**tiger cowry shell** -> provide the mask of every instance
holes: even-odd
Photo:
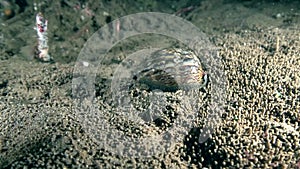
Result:
[[[154,52],[150,57],[146,59],[143,65],[144,69],[136,74],[137,80],[138,82],[143,83],[147,85],[152,89],[159,89],[165,91],[175,91],[181,88],[186,88],[195,87],[200,88],[206,85],[207,81],[207,76],[203,68],[199,59],[192,51],[184,50],[177,48],[171,49],[165,49]]]

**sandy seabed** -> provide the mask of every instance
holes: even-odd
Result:
[[[138,1],[134,3],[127,2],[105,1],[98,3],[90,1],[78,2],[60,0],[47,4],[41,3],[39,7],[49,21],[49,51],[55,63],[43,63],[34,59],[33,54],[36,38],[34,27],[35,13],[32,2],[15,3],[7,1],[8,6],[1,6],[0,53],[0,162],[1,168],[204,168],[300,168],[300,90],[300,4],[296,1],[265,1],[261,2],[247,1],[240,3],[233,1],[213,1],[189,2],[179,1],[175,3],[151,1],[146,2]],[[102,148],[92,139],[74,112],[74,104],[76,100],[72,95],[73,70],[78,54],[89,37],[106,23],[125,15],[153,11],[175,14],[191,22],[205,32],[215,46],[219,57],[222,61],[227,83],[225,109],[211,137],[202,144],[197,141],[203,125],[200,117],[186,136],[167,152],[156,155],[150,158],[136,158],[122,157]],[[107,120],[120,131],[132,136],[156,135],[167,129],[170,122],[155,124],[150,131],[140,128],[136,132],[131,128],[136,128],[135,123],[125,123],[122,118],[107,113]],[[144,47],[164,44],[168,39],[148,41],[142,38],[118,45],[111,54],[117,64],[137,46]],[[109,94],[110,77],[113,72],[109,66],[105,71],[107,77],[97,77],[95,87],[97,100],[96,105],[107,112],[112,109],[105,99]],[[4,15],[4,10],[10,6],[14,14]],[[200,108],[199,114],[207,116],[206,108]],[[176,97],[176,93],[166,93],[170,97]],[[144,100],[136,100],[137,104],[142,104]]]

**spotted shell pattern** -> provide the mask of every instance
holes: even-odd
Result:
[[[147,84],[150,88],[154,89],[158,89],[168,91],[174,91],[180,88],[195,87],[200,88],[206,85],[207,81],[207,75],[204,70],[199,59],[192,51],[188,50],[184,50],[177,48],[173,48],[171,49],[165,49],[157,51],[151,54],[151,57],[145,60],[143,64],[144,69],[136,74],[136,80],[141,83]]]

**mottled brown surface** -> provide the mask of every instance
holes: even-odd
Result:
[[[300,128],[300,56],[300,5],[298,1],[279,2],[267,1],[258,3],[253,1],[245,1],[241,3],[229,1],[213,1],[191,2],[179,1],[175,3],[150,1],[145,2],[139,1],[135,3],[110,1],[96,2],[85,1],[88,7],[83,9],[76,6],[77,1],[62,1],[52,1],[48,4],[41,3],[41,10],[49,21],[49,52],[56,63],[42,63],[33,59],[33,53],[36,40],[34,27],[35,21],[35,13],[32,2],[27,2],[27,6],[23,8],[13,2],[7,7],[2,5],[0,12],[9,7],[13,9],[15,14],[9,19],[5,16],[1,17],[0,32],[0,161],[1,167],[14,168],[21,168],[25,166],[32,168],[176,168],[197,168],[201,167],[214,168],[225,167],[240,168],[244,167],[267,168],[277,167],[282,168],[294,168],[300,165],[300,144],[299,140]],[[190,130],[185,139],[178,143],[170,152],[164,153],[148,159],[120,157],[108,151],[99,148],[85,131],[73,112],[72,83],[74,63],[85,41],[96,31],[107,22],[130,13],[153,11],[177,14],[193,23],[206,33],[217,47],[219,55],[222,59],[226,75],[227,89],[225,111],[211,138],[201,145],[197,142],[200,129],[202,125],[200,119],[194,128]],[[143,133],[151,134],[158,133],[166,128],[160,127],[153,127],[151,132],[142,130],[133,132],[126,129],[136,127],[129,124],[124,124],[121,118],[114,118],[113,124],[129,134],[136,135]],[[106,94],[109,82],[104,78],[97,81],[96,87],[97,105],[111,109],[101,98]],[[134,41],[127,42],[123,47],[117,46],[114,51],[119,58],[123,57],[137,45],[146,46],[154,44],[142,39],[142,45]],[[199,111],[205,116],[205,107]],[[109,77],[112,70],[105,70]],[[188,6],[195,6],[189,10]]]

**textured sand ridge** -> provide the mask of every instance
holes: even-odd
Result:
[[[275,29],[267,31],[246,31],[239,34],[228,34],[215,38],[216,44],[221,47],[219,54],[223,58],[228,82],[226,112],[222,117],[220,125],[213,134],[212,138],[203,144],[198,144],[196,140],[199,132],[199,128],[194,128],[182,143],[177,145],[168,155],[145,160],[129,159],[114,156],[104,150],[93,149],[93,144],[74,118],[71,108],[72,103],[71,92],[72,66],[59,64],[48,64],[44,65],[39,63],[19,62],[35,68],[27,72],[11,63],[3,61],[2,74],[4,87],[1,88],[1,113],[2,132],[1,143],[1,159],[3,164],[16,160],[11,166],[33,165],[38,166],[48,165],[63,166],[98,166],[120,165],[125,167],[129,164],[135,166],[143,165],[158,166],[164,165],[168,166],[177,165],[177,167],[193,164],[197,166],[229,166],[234,165],[238,167],[252,166],[259,167],[282,166],[290,167],[295,166],[299,157],[299,91],[299,49],[299,35],[297,31]],[[176,160],[176,162],[167,162],[171,160]],[[111,125],[119,123],[116,121]],[[21,78],[11,78],[13,76]],[[279,46],[277,43],[279,37]]]

